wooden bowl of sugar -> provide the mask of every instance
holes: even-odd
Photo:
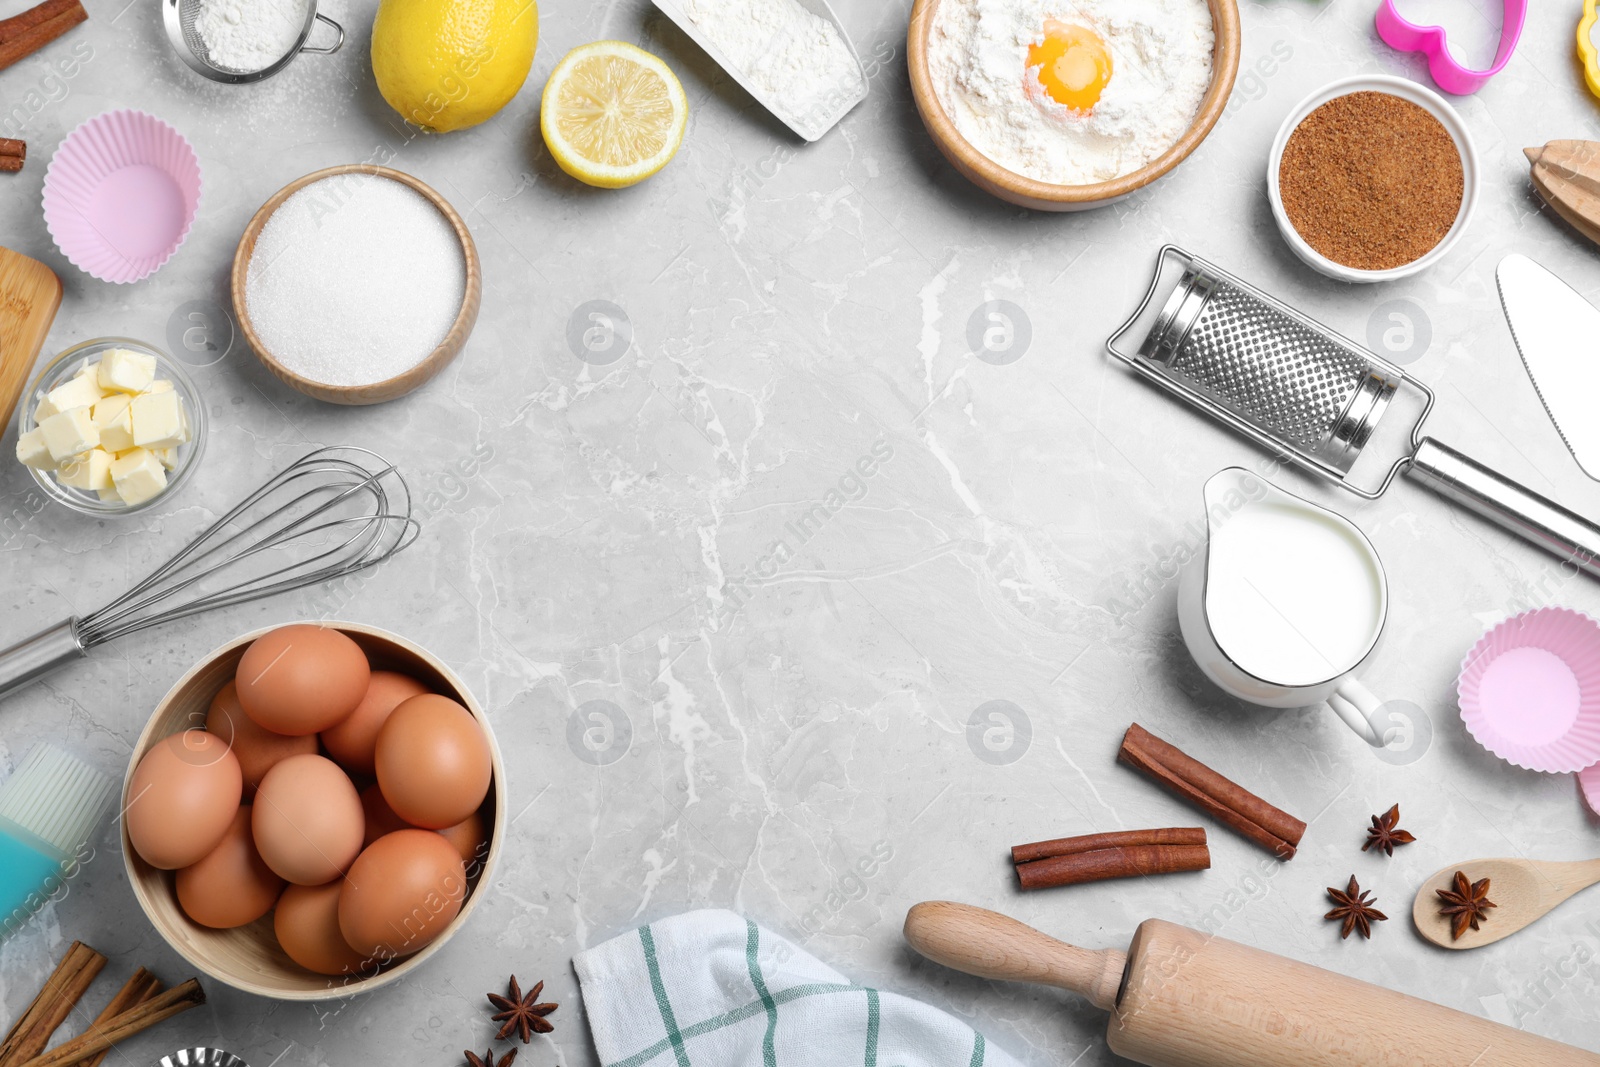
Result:
[[[372,164],[348,164],[312,172],[282,187],[255,213],[238,243],[231,274],[231,299],[243,335],[264,366],[291,388],[319,400],[342,405],[369,405],[399,398],[429,381],[459,355],[475,323],[481,302],[481,266],[472,236],[457,211],[429,185],[404,172]]]
[[[1180,164],[1207,137],[1222,114],[1232,90],[1239,61],[1241,33],[1237,0],[1206,0],[1213,31],[1210,79],[1192,122],[1170,146],[1140,168],[1111,179],[1080,184],[1058,184],[1029,177],[990,158],[962,134],[942,103],[930,65],[930,44],[942,5],[977,2],[973,0],[914,0],[907,37],[907,60],[914,103],[935,145],[956,170],[979,187],[1002,200],[1028,208],[1047,211],[1078,211],[1109,205],[1154,182]],[[1017,74],[1020,85],[1024,67],[1019,63]]]

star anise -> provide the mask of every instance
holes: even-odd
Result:
[[[487,993],[488,1000],[500,1011],[491,1018],[503,1024],[496,1038],[502,1041],[515,1032],[519,1033],[523,1043],[528,1043],[533,1033],[549,1033],[553,1031],[553,1025],[543,1017],[559,1008],[557,1003],[539,1003],[538,999],[545,983],[540,980],[524,998],[515,975],[510,978],[508,996]]]
[[[469,1067],[509,1067],[514,1061],[519,1050],[514,1046],[497,1061],[493,1054],[492,1048],[488,1049],[481,1058],[468,1049],[463,1053]]]
[[[1353,930],[1359,929],[1365,938],[1370,939],[1373,921],[1386,921],[1388,917],[1372,905],[1376,903],[1369,892],[1361,891],[1356,878],[1352,874],[1345,892],[1328,886],[1327,893],[1337,906],[1324,916],[1329,920],[1342,920],[1341,938],[1347,938]]]
[[[1491,881],[1487,878],[1472,884],[1461,870],[1454,874],[1454,890],[1436,890],[1440,903],[1441,914],[1452,920],[1452,940],[1459,939],[1468,929],[1479,930],[1480,922],[1488,920],[1487,909],[1498,906],[1486,897]]]
[[[1365,852],[1375,847],[1392,857],[1395,846],[1413,843],[1416,839],[1410,832],[1397,828],[1401,809],[1397,803],[1381,816],[1375,815],[1371,817],[1372,825],[1367,831],[1368,838],[1361,848]]]

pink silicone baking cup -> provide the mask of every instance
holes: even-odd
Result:
[[[1600,763],[1596,763],[1579,773],[1578,778],[1587,805],[1596,815],[1600,815]]]
[[[78,268],[101,280],[124,284],[141,280],[159,269],[182,246],[197,213],[201,189],[200,165],[191,144],[175,129],[156,117],[138,110],[116,110],[93,117],[68,134],[56,151],[46,171],[43,192],[44,217],[49,232],[63,255]]]
[[[1600,623],[1580,612],[1562,608],[1541,608],[1506,620],[1486,633],[1465,657],[1457,686],[1461,717],[1473,738],[1492,753],[1522,768],[1551,773],[1577,772],[1600,761]]]

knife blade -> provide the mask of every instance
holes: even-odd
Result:
[[[1511,254],[1500,262],[1496,274],[1501,303],[1519,353],[1546,411],[1575,460],[1589,477],[1600,481],[1600,329],[1600,310],[1549,270],[1520,254]]]

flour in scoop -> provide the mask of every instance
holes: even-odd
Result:
[[[247,73],[261,70],[276,62],[295,48],[306,25],[312,0],[200,0],[200,8],[193,27],[206,47],[206,57],[213,65],[232,72]]]
[[[380,175],[347,174],[316,181],[288,197],[263,226],[251,255],[245,288],[248,317],[267,351],[288,370],[312,381],[335,386],[359,386],[385,381],[417,366],[445,339],[460,310],[466,289],[466,261],[461,241],[449,221],[428,199],[404,184]]]
[[[1207,0],[940,0],[928,39],[927,64],[937,100],[962,136],[979,152],[1016,174],[1051,184],[1082,185],[1114,179],[1147,165],[1180,140],[1194,121],[1211,82],[1214,32]]]
[[[730,64],[760,92],[780,115],[809,136],[821,134],[860,96],[865,87],[861,68],[846,41],[831,22],[810,12],[795,0],[685,0],[684,13]]]

